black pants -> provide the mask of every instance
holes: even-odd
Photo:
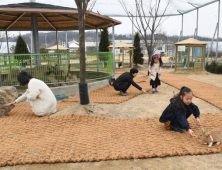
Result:
[[[173,120],[171,121],[171,125],[176,128],[180,126],[180,124],[179,119],[175,116]],[[188,119],[192,113],[193,112],[189,110],[186,114],[186,119]]]
[[[128,82],[124,82],[119,84],[114,85],[114,89],[117,91],[121,91],[126,92],[130,86],[131,84],[131,83],[127,81]]]
[[[150,83],[150,84],[152,87],[153,88],[157,88],[157,86],[161,85],[161,83],[158,77],[158,73],[156,73],[156,77],[155,81],[151,80]]]

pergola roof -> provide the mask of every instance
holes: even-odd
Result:
[[[193,38],[188,38],[188,39],[175,43],[175,45],[205,45],[208,43],[203,42]]]
[[[58,45],[58,50],[62,50],[60,51],[65,50],[66,51],[70,49],[61,45]],[[47,51],[52,50],[57,50],[57,45],[56,45],[46,48]]]
[[[0,6],[0,30],[15,31],[31,31],[32,29],[31,17],[31,13],[37,13],[37,17],[38,29],[40,31],[53,31],[58,30],[56,31],[69,30],[78,30],[78,10],[74,8],[63,7],[59,6],[45,4],[33,2],[23,3],[3,5]],[[121,22],[105,16],[92,12],[88,11],[86,16],[85,25],[86,30],[94,29],[98,28],[99,29],[106,28],[112,26],[112,22],[115,25],[121,24]]]
[[[115,48],[134,48],[134,46],[127,44],[121,41],[115,44]],[[113,48],[112,44],[111,46],[110,44],[109,48]]]

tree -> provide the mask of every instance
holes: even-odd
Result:
[[[88,88],[86,81],[86,74],[85,57],[85,22],[87,7],[90,0],[75,0],[76,6],[77,4],[78,13],[78,17],[79,35],[79,47],[80,65],[80,79],[79,88],[80,100],[80,104],[87,104],[89,103]],[[94,0],[90,7],[92,9],[95,4],[96,0],[95,2]]]
[[[102,29],[100,36],[99,51],[100,52],[109,52],[108,46],[110,45],[109,36],[108,29],[106,28],[104,29]],[[102,61],[107,61],[108,59],[109,58],[105,55],[100,54],[99,56],[99,60]]]
[[[15,54],[29,54],[29,50],[28,50],[26,42],[24,40],[20,34],[17,40],[17,42],[15,48]],[[15,59],[19,61],[20,62],[21,60],[23,65],[23,61],[28,60],[32,59],[31,58],[31,56],[29,55],[15,55]]]
[[[134,46],[133,44],[134,48],[134,56],[133,60],[136,65],[139,64],[143,64],[144,60],[143,58],[143,54],[141,52],[140,40],[139,33],[136,33],[134,39]]]
[[[40,53],[47,53],[46,49],[44,48],[40,48]]]
[[[135,0],[136,14],[137,15],[132,15],[130,11],[132,11],[131,8],[127,10],[127,6],[124,0],[119,0],[119,1],[129,18],[140,34],[143,39],[147,49],[149,58],[148,64],[150,63],[152,55],[154,54],[154,50],[160,39],[162,32],[161,26],[163,21],[163,17],[171,1],[172,0],[166,0],[161,2],[166,2],[166,4],[164,5],[161,4],[161,7],[165,5],[164,9],[160,11],[160,6],[161,0],[152,0],[148,1],[151,3],[145,5],[143,0]],[[158,35],[157,37],[155,36],[154,38],[154,35]],[[149,37],[150,41],[147,41]],[[132,19],[135,18],[135,21]],[[159,14],[160,12],[161,11],[161,14]]]
[[[108,48],[109,44],[110,46],[109,36],[108,29],[106,28],[104,29],[102,29],[100,36],[99,51],[100,52],[108,52],[109,51]]]

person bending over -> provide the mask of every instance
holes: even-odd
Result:
[[[133,68],[129,71],[131,72],[126,72],[121,75],[115,80],[113,84],[114,88],[116,91],[120,91],[119,95],[126,96],[127,96],[127,91],[131,84],[139,90],[142,91],[144,94],[148,93],[144,90],[138,85],[133,81],[133,78],[137,76],[138,70],[139,69]]]
[[[190,136],[194,136],[194,133],[190,127],[188,122],[187,120],[190,115],[193,114],[195,117],[198,125],[200,126],[201,123],[199,118],[200,114],[199,108],[194,104],[193,105],[192,100],[193,94],[190,88],[186,87],[182,87],[178,95],[179,96],[173,97],[175,98],[170,99],[170,103],[167,107],[163,112],[159,120],[160,122],[165,124],[166,129],[171,129],[177,132],[179,132],[183,133],[185,131],[182,129],[186,129],[189,132]]]
[[[17,77],[18,81],[19,81],[21,86],[28,86],[28,88],[24,94],[18,98],[13,102],[8,104],[9,105],[21,102],[26,100],[29,105],[30,105],[35,115],[40,116],[45,116],[56,112],[57,101],[54,95],[48,86],[42,81],[34,78],[26,72],[24,71],[22,71]]]

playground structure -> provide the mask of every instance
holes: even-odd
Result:
[[[131,68],[133,68],[133,58],[134,50],[134,46],[132,46],[123,42],[119,41],[121,42],[116,43],[115,45],[115,49],[120,49],[122,53],[122,59],[120,59],[120,53],[118,59],[115,58],[115,67],[118,68],[121,63],[122,68],[121,66],[122,69],[123,67],[124,69],[125,65]],[[130,51],[129,55],[129,59],[127,58],[126,60],[124,51]],[[112,45],[111,45],[108,47],[110,52],[112,51]]]
[[[205,67],[204,62],[205,64],[205,51],[206,43],[192,38],[191,38],[175,43],[176,48],[175,61],[175,70],[184,69],[190,70],[193,69],[198,69],[202,71]]]

